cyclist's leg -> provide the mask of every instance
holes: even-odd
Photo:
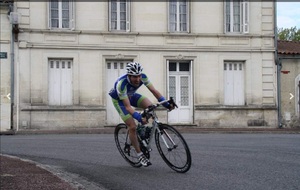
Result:
[[[124,121],[127,126],[128,126],[129,136],[131,142],[133,146],[138,154],[141,152],[137,137],[136,132],[136,124],[133,118],[132,117],[128,118],[128,119]]]
[[[119,114],[121,118],[125,123],[128,127],[129,137],[131,142],[137,153],[139,153],[141,152],[140,148],[136,134],[136,124],[133,118],[127,110],[126,110],[124,105],[122,101],[118,100],[112,99],[114,107],[115,107]]]
[[[151,103],[149,99],[142,95],[135,93],[130,99],[130,104],[135,107],[146,108],[150,105],[151,105]],[[142,165],[146,167],[152,165],[150,161],[146,158],[146,156],[140,153],[138,153],[139,157],[139,160]],[[134,134],[136,138],[136,133],[134,133]]]
[[[151,105],[152,105],[152,103],[146,96],[136,93],[132,96],[132,97],[130,101],[131,101],[131,106],[132,104],[135,108],[136,107],[140,108],[145,109]]]

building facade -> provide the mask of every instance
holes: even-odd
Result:
[[[12,2],[0,2],[0,20],[1,18],[0,27],[0,96],[0,131],[7,131],[11,129],[11,98],[10,94],[11,90],[11,62],[12,64],[11,55],[12,50],[11,45],[12,38],[11,31],[11,26],[9,17],[10,3]]]
[[[280,100],[279,121],[281,127],[291,127],[293,128],[300,127],[300,41],[286,41],[278,40],[278,55],[280,67],[279,78],[278,76],[279,82],[279,88],[280,92],[279,97]]]
[[[142,63],[145,72],[158,90],[167,97],[174,97],[180,108],[170,112],[159,110],[161,120],[170,124],[193,125],[199,127],[254,127],[258,126],[277,127],[277,103],[274,31],[275,2],[231,1],[202,2],[194,1],[154,1],[144,2],[140,1],[118,0],[95,2],[58,0],[56,1],[22,1],[14,3],[14,11],[21,15],[15,48],[15,93],[14,126],[17,130],[30,129],[55,129],[85,127],[100,127],[114,125],[121,122],[111,102],[108,93],[117,77],[124,73],[126,62],[135,61]],[[143,87],[138,92],[147,95],[153,102],[157,100]]]

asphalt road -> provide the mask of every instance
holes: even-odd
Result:
[[[125,162],[117,150],[112,134],[78,134],[56,135],[25,135],[1,136],[1,153],[35,161],[63,175],[71,181],[76,181],[89,190],[103,188],[116,190],[139,189],[149,190],[160,189],[166,190],[170,189],[181,190],[217,189],[226,190],[240,189],[247,190],[259,189],[264,190],[300,189],[300,134],[183,134],[190,148],[192,155],[193,163],[190,171],[184,174],[176,173],[167,166],[160,157],[156,149],[154,143],[151,159],[153,165],[147,168],[134,168]]]

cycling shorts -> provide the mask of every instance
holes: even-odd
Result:
[[[122,100],[119,100],[112,98],[112,101],[115,108],[118,112],[121,118],[124,122],[131,117],[132,117],[131,115],[126,109],[124,105]],[[134,93],[133,96],[129,97],[129,99],[131,106],[141,108],[140,104],[146,97],[140,94],[136,93]]]

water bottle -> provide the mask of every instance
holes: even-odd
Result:
[[[145,134],[145,126],[138,124],[137,128],[137,132],[142,140],[143,138],[144,140]]]
[[[152,127],[147,126],[145,130],[145,136],[144,134],[145,139],[151,138],[150,137],[152,129]]]

